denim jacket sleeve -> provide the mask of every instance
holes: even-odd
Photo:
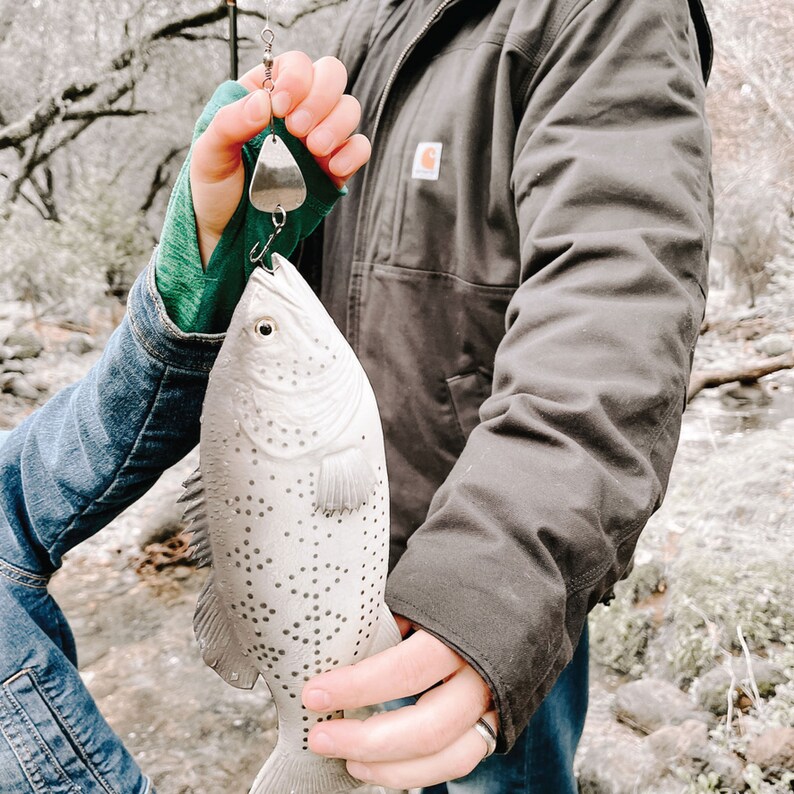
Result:
[[[155,286],[153,265],[149,266],[137,280],[130,294],[127,315],[109,341],[100,360],[81,381],[63,390],[21,424],[0,448],[0,521],[14,530],[0,532],[0,562],[31,573],[48,575],[59,567],[64,553],[100,529],[152,486],[163,471],[184,456],[198,441],[200,412],[209,373],[224,335],[184,334],[170,321]]]

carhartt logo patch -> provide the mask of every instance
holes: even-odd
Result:
[[[438,180],[440,169],[442,149],[442,143],[438,142],[420,142],[417,147],[413,163],[412,174],[412,178],[426,180]]]

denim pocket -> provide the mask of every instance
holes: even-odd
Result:
[[[24,669],[5,681],[0,692],[0,729],[7,745],[0,738],[0,763],[6,776],[13,773],[8,767],[9,763],[19,769],[22,788],[14,791],[31,791],[37,794],[80,794],[88,791],[113,793],[113,789],[106,785],[93,767],[84,748],[58,709],[47,696],[38,681],[34,669]]]

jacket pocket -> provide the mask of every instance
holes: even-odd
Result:
[[[109,792],[113,791],[101,783],[94,773],[86,752],[65,720],[39,684],[34,669],[24,669],[7,679],[0,690],[0,761],[4,768],[3,775],[19,775],[19,791],[32,791],[36,794],[79,794],[88,790]],[[8,746],[3,746],[3,736]]]
[[[492,377],[489,373],[482,369],[448,378],[446,382],[459,431],[465,440],[479,423],[479,408],[490,394]]]

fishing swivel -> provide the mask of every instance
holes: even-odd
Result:
[[[262,87],[271,97],[274,89],[274,83],[272,73],[274,58],[272,48],[275,37],[274,31],[268,25],[261,30],[260,36],[264,43],[264,49],[262,62],[264,67],[264,77]],[[271,116],[270,127],[274,140],[276,136],[274,120],[271,108]]]

